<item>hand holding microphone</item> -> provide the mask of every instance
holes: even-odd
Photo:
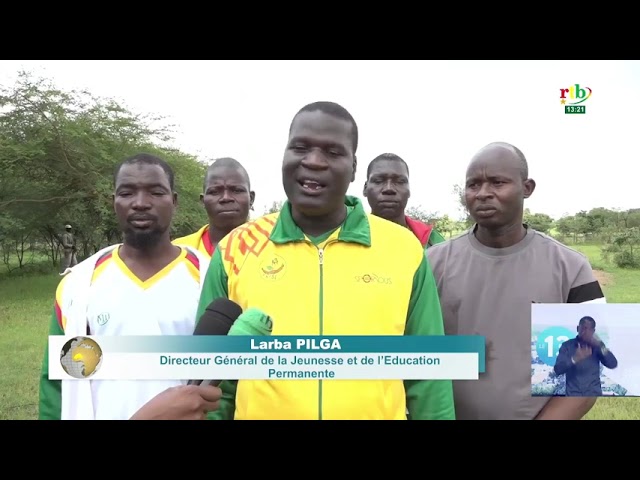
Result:
[[[188,384],[170,388],[158,394],[143,406],[132,416],[130,420],[204,420],[208,412],[217,410],[222,393],[219,387],[220,380],[189,380]],[[205,310],[194,330],[194,335],[251,335],[262,336],[271,335],[272,321],[268,316],[256,309],[250,309],[243,314],[241,307],[234,302],[225,298],[219,298],[212,302]]]
[[[273,323],[270,317],[258,309],[254,308],[250,308],[239,316],[237,318],[229,330],[227,336],[234,336],[239,335],[244,336],[267,336],[271,335]],[[210,385],[217,386],[222,382],[219,380],[204,380],[200,385]],[[189,382],[198,382],[193,380]]]
[[[207,306],[195,328],[193,335],[227,335],[234,323],[242,313],[242,308],[234,302],[225,298],[218,298]],[[189,380],[187,385],[199,385],[203,380]]]
[[[221,389],[215,386],[207,385],[182,385],[176,387],[168,388],[157,395],[144,405],[132,416],[129,420],[205,420],[208,412],[217,410],[219,406],[219,401],[222,395]]]
[[[143,406],[132,416],[130,420],[170,420],[205,419],[208,412],[216,410],[219,405],[219,401],[222,395],[221,389],[215,385],[204,384],[200,385],[201,380],[190,380],[188,384],[170,388],[158,394]],[[226,335],[233,324],[242,312],[241,306],[225,298],[220,298],[213,301],[205,310],[194,330],[194,335]]]

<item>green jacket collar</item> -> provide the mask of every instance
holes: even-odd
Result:
[[[352,207],[348,213],[346,218],[341,227],[338,237],[339,241],[356,243],[367,246],[371,246],[371,238],[369,221],[361,201],[356,197],[346,195],[345,198],[345,206]],[[270,236],[270,240],[277,244],[281,244],[306,240],[303,232],[295,222],[292,217],[290,202],[287,199],[283,205],[275,225]]]

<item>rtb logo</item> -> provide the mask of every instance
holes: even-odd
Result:
[[[586,109],[585,105],[581,105],[592,96],[592,89],[588,87],[584,87],[576,83],[576,84],[567,88],[560,88],[560,103],[564,106],[565,114],[582,114],[586,113]]]

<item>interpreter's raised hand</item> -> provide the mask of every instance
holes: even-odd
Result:
[[[592,354],[592,348],[589,346],[579,346],[573,358],[574,358],[575,363],[578,363],[591,356]]]

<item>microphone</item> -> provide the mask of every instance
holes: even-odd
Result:
[[[232,336],[267,336],[271,335],[273,324],[272,319],[262,311],[256,308],[249,308],[237,318],[231,327],[227,335]],[[200,385],[209,385],[218,386],[222,380],[204,380]]]
[[[249,308],[246,312],[242,313],[237,319],[230,329],[228,335],[270,336],[271,335],[273,324],[271,317],[270,317],[260,310],[256,308]]]
[[[218,298],[212,302],[207,306],[195,328],[193,335],[227,335],[232,326],[236,320],[242,313],[242,308],[234,302],[226,298]],[[189,380],[187,385],[199,385],[202,380]]]

